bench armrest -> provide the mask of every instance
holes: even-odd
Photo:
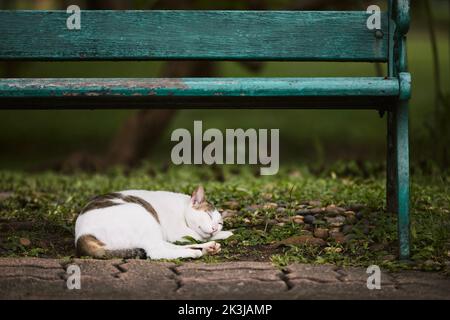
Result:
[[[399,100],[402,101],[406,101],[410,99],[411,97],[412,92],[411,87],[412,78],[410,73],[408,72],[401,72],[399,75],[399,81],[400,89]]]
[[[410,26],[410,0],[395,0],[394,2],[393,13],[393,19],[396,21],[397,27],[398,32],[403,35],[407,34],[409,30]]]

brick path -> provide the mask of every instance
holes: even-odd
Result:
[[[450,299],[450,278],[440,274],[408,271],[397,273],[382,273],[382,289],[373,291],[367,289],[366,285],[367,277],[366,270],[357,268],[338,268],[331,266],[291,265],[282,271],[274,267],[269,263],[245,262],[235,262],[216,264],[209,264],[189,262],[179,265],[168,263],[159,263],[142,260],[123,261],[119,260],[102,261],[98,260],[75,260],[71,262],[49,259],[19,258],[15,259],[5,258],[0,260],[0,299],[225,299],[365,299]],[[81,290],[68,290],[66,284],[67,275],[66,270],[68,264],[77,264],[81,270]]]

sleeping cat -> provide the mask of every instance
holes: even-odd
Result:
[[[191,197],[183,194],[159,191],[155,192],[138,190],[124,191],[94,198],[83,210],[77,218],[75,229],[75,242],[78,256],[90,256],[96,258],[107,258],[118,257],[127,258],[139,256],[144,252],[147,258],[154,259],[198,258],[205,254],[217,254],[220,250],[220,245],[212,240],[219,240],[226,239],[234,234],[229,231],[223,231],[223,220],[221,214],[206,200],[204,188],[200,186],[193,193]],[[190,245],[176,245],[172,243],[186,241],[185,237],[191,237],[198,241],[211,241],[206,243]]]

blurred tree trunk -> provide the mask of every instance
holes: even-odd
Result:
[[[111,159],[108,164],[118,164],[128,166],[135,165],[141,159],[147,155],[158,141],[165,131],[176,113],[176,110],[170,109],[152,110],[140,110],[129,118],[122,127],[113,141],[108,152],[107,159]],[[162,73],[162,77],[175,77],[179,78],[195,76],[196,77],[211,77],[217,74],[216,63],[205,61],[190,61],[188,62],[179,61],[166,64]]]

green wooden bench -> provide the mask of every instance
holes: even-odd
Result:
[[[383,12],[381,30],[369,30],[366,23],[369,16],[365,11],[314,12],[282,11],[82,11],[81,30],[68,30],[66,24],[68,14],[64,11],[0,11],[0,60],[65,61],[122,60],[235,60],[294,61],[331,61],[387,63],[386,77],[340,78],[194,78],[172,79],[153,78],[149,79],[0,79],[0,109],[28,109],[159,108],[227,108],[371,109],[388,114],[387,206],[389,211],[398,213],[400,258],[405,260],[410,256],[408,101],[410,97],[411,81],[406,59],[406,35],[410,25],[409,0],[390,0],[388,12]]]

